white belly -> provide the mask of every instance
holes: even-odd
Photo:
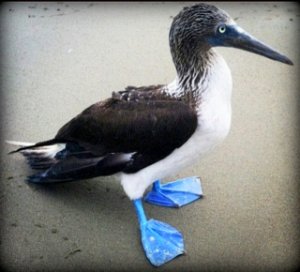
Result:
[[[208,87],[203,94],[198,112],[198,127],[190,139],[179,148],[173,151],[169,156],[162,160],[145,168],[134,174],[121,174],[121,182],[126,193],[130,199],[134,199],[141,198],[148,186],[155,181],[177,173],[184,168],[197,162],[204,154],[208,152],[223,140],[227,135],[230,129],[231,119],[231,89],[232,87],[230,71],[222,57],[218,57],[212,68],[209,78]]]

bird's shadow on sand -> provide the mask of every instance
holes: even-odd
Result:
[[[14,180],[18,182],[18,187],[27,187],[34,194],[38,194],[38,201],[43,201],[42,208],[44,212],[51,212],[59,214],[63,213],[67,214],[70,210],[79,214],[89,214],[91,218],[98,217],[105,218],[106,221],[113,222],[117,222],[125,226],[129,227],[129,225],[136,227],[137,221],[133,204],[131,200],[126,195],[118,179],[112,176],[104,177],[99,177],[92,179],[69,182],[61,183],[51,183],[35,184],[24,181],[26,176],[33,174],[26,164],[22,157],[9,157],[6,167],[6,172],[10,174]],[[145,204],[144,206],[147,216],[151,218],[170,220],[173,216],[177,217],[178,213],[177,209],[162,208],[154,205]],[[18,165],[17,169],[11,166],[15,164]],[[37,204],[34,199],[33,205]],[[148,191],[152,188],[148,188]]]
[[[137,220],[133,203],[126,195],[119,181],[113,177],[100,177],[94,179],[71,182],[63,183],[35,184],[26,182],[26,186],[28,186],[34,191],[52,203],[55,202],[60,202],[60,206],[63,209],[68,209],[70,208],[79,212],[92,214],[95,216],[104,215],[107,221],[117,221],[120,223],[128,224],[136,226]],[[177,217],[178,209],[174,209],[158,207],[154,205],[146,204],[144,206],[146,213],[149,218],[155,217],[162,217],[166,220],[170,220],[173,216]],[[146,193],[152,189],[148,188],[146,192]]]
[[[38,184],[26,183],[32,190],[39,194],[40,194],[52,202],[54,201],[61,203],[63,209],[66,208],[71,208],[79,211],[83,213],[93,213],[98,214],[105,213],[105,216],[115,216],[114,211],[118,214],[118,219],[126,221],[130,217],[135,217],[132,203],[125,194],[118,181],[113,178],[97,178],[99,179],[86,180],[73,182],[61,183]]]

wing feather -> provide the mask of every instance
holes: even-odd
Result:
[[[122,92],[114,93],[110,99],[93,104],[63,126],[58,132],[54,139],[19,148],[16,152],[21,151],[27,158],[32,168],[46,170],[28,178],[32,182],[49,182],[68,181],[105,175],[110,175],[118,172],[133,173],[166,157],[186,142],[196,130],[197,124],[197,115],[194,107],[185,101],[179,100],[171,97],[162,92],[161,86],[151,86],[143,88],[129,87]],[[63,149],[49,157],[49,152],[39,152],[44,146],[55,147],[59,144],[65,144]]]
[[[61,140],[75,142],[85,149],[89,150],[98,156],[104,156],[111,153],[136,153],[124,171],[130,172],[134,172],[163,158],[170,154],[173,150],[184,144],[194,132],[197,126],[197,115],[193,108],[182,101],[169,98],[164,100],[146,99],[130,101],[112,98],[105,101],[94,104],[85,110],[61,128],[55,138],[56,140],[61,141]]]

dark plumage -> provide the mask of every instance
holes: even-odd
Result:
[[[133,173],[165,157],[188,140],[197,127],[197,116],[192,106],[178,99],[173,98],[162,91],[163,85],[145,87],[128,87],[123,91],[113,93],[112,98],[97,103],[89,107],[62,127],[58,132],[54,139],[17,150],[21,151],[55,143],[66,143],[65,149],[50,159],[40,154],[29,153],[28,162],[33,169],[44,169],[47,173],[46,177],[42,172],[28,179],[32,181],[39,179],[51,181],[67,181],[93,177],[101,175],[110,175],[121,171],[125,173]],[[129,160],[125,154],[132,154]]]

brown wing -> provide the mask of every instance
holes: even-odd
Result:
[[[149,99],[141,96],[137,99],[137,94],[131,95],[134,99],[111,98],[103,102],[97,103],[88,108],[61,128],[55,138],[57,141],[66,141],[75,142],[83,148],[92,152],[98,156],[103,156],[113,153],[135,153],[130,165],[127,165],[127,171],[136,171],[156,161],[165,157],[188,140],[195,130],[197,125],[197,116],[194,110],[190,106],[183,102],[169,97],[153,97]]]
[[[54,139],[38,143],[33,146],[20,148],[16,151],[26,151],[28,161],[32,168],[47,170],[28,177],[29,182],[56,182],[76,180],[104,175],[110,175],[118,172],[133,173],[166,157],[174,150],[182,145],[189,139],[196,129],[197,125],[197,114],[189,104],[168,96],[162,92],[161,87],[151,86],[147,88],[139,88],[129,87],[124,91],[113,94],[112,98],[92,105],[61,128]],[[41,153],[36,154],[35,149],[47,145],[52,145],[57,143],[66,143],[65,148],[49,159],[45,154]]]

